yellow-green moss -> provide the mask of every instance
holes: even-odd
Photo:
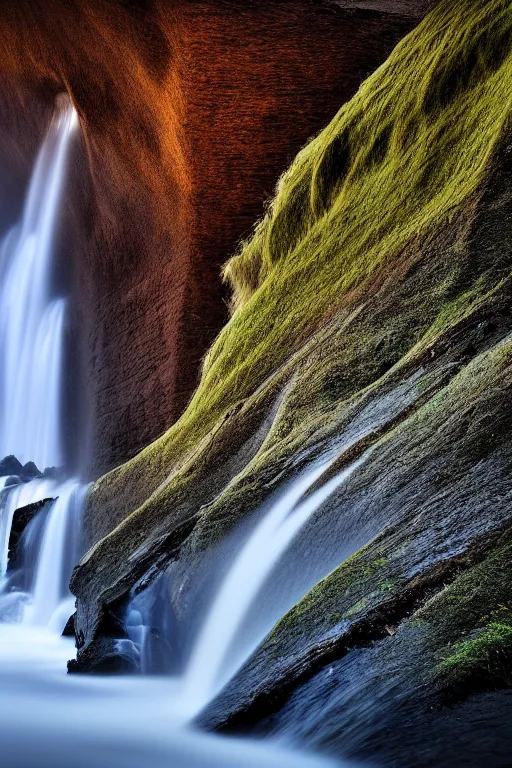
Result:
[[[436,652],[437,664],[435,671],[436,683],[446,700],[463,699],[472,692],[512,686],[512,588],[511,584],[512,556],[512,534],[509,530],[495,549],[479,564],[470,569],[416,614],[416,618],[427,623],[432,644],[440,649]]]
[[[252,238],[228,264],[224,273],[233,287],[235,313],[206,358],[201,383],[187,410],[170,431],[131,461],[101,480],[92,491],[101,502],[106,499],[127,514],[137,507],[141,516],[155,514],[154,499],[172,488],[174,495],[190,486],[197,469],[193,461],[225,414],[252,395],[301,348],[335,311],[349,318],[354,311],[364,318],[364,303],[400,262],[405,251],[426,242],[442,228],[478,190],[504,132],[509,128],[512,103],[512,13],[508,0],[442,0],[426,19],[397,47],[387,62],[368,80],[321,134],[304,148],[280,182],[275,199]],[[381,376],[374,349],[377,343],[375,322],[367,328],[368,338],[347,337],[347,343],[324,361],[314,360],[310,382],[288,406],[289,421],[281,420],[274,438],[292,448],[301,441],[296,426],[332,410],[332,402],[352,395]],[[463,297],[447,296],[460,271],[454,252],[453,275],[438,296],[413,296],[410,308],[388,323],[410,323],[408,330],[397,328],[384,364],[394,366],[431,324],[430,340],[478,304],[479,294],[492,289],[495,279],[466,289]],[[452,303],[439,313],[439,306],[449,299]]]
[[[508,623],[491,622],[478,633],[476,637],[457,644],[451,650],[451,654],[440,663],[439,671],[452,679],[450,683],[458,685],[466,684],[476,676],[485,678],[485,686],[490,686],[494,683],[501,687],[512,684],[512,614],[508,619]]]
[[[300,343],[315,319],[337,306],[347,294],[382,268],[388,269],[403,247],[413,238],[422,237],[441,225],[478,186],[493,150],[510,120],[512,72],[512,14],[509,4],[500,0],[456,2],[444,1],[397,48],[388,61],[366,81],[354,99],[342,108],[329,127],[304,149],[281,182],[275,200],[252,240],[227,265],[224,273],[234,288],[235,315],[207,358],[204,382],[210,397],[217,388],[253,386],[255,378],[271,371],[288,350]]]
[[[512,101],[512,12],[507,0],[444,0],[396,49],[388,61],[365,82],[354,99],[343,107],[329,126],[303,150],[280,183],[275,200],[254,236],[228,264],[224,273],[234,289],[235,314],[206,358],[202,382],[179,428],[200,415],[204,425],[235,401],[248,395],[304,340],[321,316],[338,306],[351,290],[383,268],[388,270],[408,242],[439,228],[477,188],[495,148],[510,120]]]
[[[365,608],[370,600],[370,594],[380,584],[377,574],[387,575],[389,569],[387,557],[373,544],[369,544],[359,550],[319,583],[293,608],[277,623],[267,642],[271,645],[282,631],[293,632],[295,627],[301,627],[305,617],[311,616],[316,623],[316,630],[322,624],[324,629],[329,629],[341,620],[354,616]]]

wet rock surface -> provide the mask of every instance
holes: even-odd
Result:
[[[53,498],[47,498],[20,508],[14,512],[9,540],[8,565],[8,571],[12,572],[21,566],[21,554],[18,547],[27,528],[40,512],[48,511],[54,502]]]
[[[210,353],[198,394],[180,422],[140,455],[99,481],[88,496],[91,519],[104,513],[119,526],[92,547],[73,573],[72,588],[77,597],[78,658],[72,669],[90,671],[131,656],[122,609],[135,593],[167,574],[167,593],[182,648],[197,629],[191,614],[209,604],[226,569],[227,541],[240,546],[283,488],[331,451],[335,461],[309,492],[350,466],[355,470],[311,516],[258,596],[249,619],[264,615],[270,626],[255,625],[263,641],[197,721],[206,728],[288,738],[330,752],[389,765],[506,766],[512,745],[509,726],[512,647],[510,574],[512,513],[511,479],[512,293],[512,150],[508,109],[496,95],[512,70],[490,50],[478,7],[446,3],[422,28],[431,68],[417,71],[420,60],[404,45],[320,137],[299,156],[254,238],[230,264],[237,293],[235,314]],[[380,134],[382,119],[400,99],[393,89],[400,73],[409,83],[412,59],[423,86],[408,107],[421,110],[419,126],[436,126],[438,145],[426,148],[404,125],[406,109]],[[390,190],[379,211],[364,207],[390,167],[400,174],[407,146],[410,159],[421,158],[414,181],[417,196],[398,239],[395,229],[403,207],[411,205],[411,184],[402,198]],[[477,52],[471,77],[460,73],[456,48],[467,35],[449,38],[447,18],[471,26]],[[306,294],[323,258],[327,264],[321,289],[328,293],[335,278],[358,275],[316,316],[318,294]],[[466,120],[477,89],[494,115],[482,144],[483,113]],[[499,1],[488,0],[486,18],[504,22],[503,39],[512,40],[512,26]],[[252,357],[251,340],[265,346],[266,355]],[[445,156],[436,151],[448,135]],[[365,116],[377,104],[373,124]],[[347,228],[358,248],[344,239]]]
[[[0,477],[11,476],[17,476],[21,475],[23,471],[23,467],[16,457],[12,456],[8,456],[0,461]]]
[[[0,463],[0,478],[6,477],[5,486],[6,487],[22,483],[27,483],[40,478],[54,480],[58,482],[62,481],[66,478],[67,474],[64,468],[60,467],[47,467],[41,472],[33,461],[29,461],[24,465],[14,456],[7,456]]]

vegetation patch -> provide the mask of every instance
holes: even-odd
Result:
[[[375,574],[386,571],[388,560],[381,550],[371,543],[362,548],[321,581],[293,608],[277,623],[267,642],[272,645],[274,639],[278,638],[283,631],[294,633],[295,629],[303,629],[308,623],[308,615],[315,626],[315,632],[327,631],[343,620],[351,618],[364,610],[370,602],[377,582]],[[376,591],[375,596],[380,597]]]
[[[512,552],[512,533],[508,532],[502,541],[484,561],[467,572],[418,612],[415,618],[429,623],[429,636],[435,637],[437,664],[435,671],[436,686],[440,691],[443,702],[450,703],[461,700],[478,691],[495,690],[512,686],[512,591],[511,574]]]
[[[311,334],[313,328],[339,307],[350,308],[372,293],[404,255],[404,248],[427,240],[444,225],[477,189],[484,178],[494,151],[510,124],[512,61],[510,45],[504,47],[505,55],[496,60],[495,39],[512,40],[512,15],[506,0],[442,0],[429,16],[397,47],[387,62],[363,84],[355,98],[343,107],[330,125],[303,150],[280,182],[275,199],[252,237],[226,266],[225,276],[233,288],[234,315],[206,357],[201,385],[184,415],[170,432],[125,467],[131,472],[141,460],[157,472],[170,461],[184,455],[228,409],[254,392]],[[340,394],[334,369],[326,382],[326,392],[337,398]],[[390,359],[380,364],[392,366],[406,350],[393,344]],[[359,348],[343,350],[342,355],[357,358],[367,342],[361,338]],[[456,302],[449,311],[458,311]]]
[[[506,44],[503,57],[494,56],[494,40],[512,40],[512,14],[506,0],[442,0],[427,18],[407,37],[322,133],[306,146],[280,182],[275,198],[251,239],[227,265],[225,273],[234,291],[234,313],[205,360],[201,383],[186,412],[167,433],[135,458],[97,482],[88,498],[95,515],[125,521],[90,553],[80,577],[88,590],[103,561],[111,564],[110,579],[125,578],[139,546],[162,528],[198,514],[207,536],[196,544],[201,547],[226,530],[217,525],[206,531],[206,518],[233,523],[271,493],[277,482],[297,471],[297,457],[311,456],[349,425],[355,403],[384,390],[444,355],[448,364],[463,366],[480,350],[476,328],[485,316],[499,317],[510,308],[510,216],[505,216],[496,199],[511,190],[509,180],[491,172],[512,123],[512,50]],[[476,372],[483,392],[497,368],[475,371],[460,380],[460,400],[450,390],[432,399],[409,424],[416,431],[407,460],[420,460],[429,444],[433,452],[441,444],[448,398],[453,404],[453,419],[465,424],[465,403],[479,395],[471,378]],[[370,565],[362,557],[305,599],[317,601],[319,615],[341,616],[360,600],[393,579],[382,564]],[[262,444],[252,454],[243,448],[282,394],[283,399]],[[371,566],[375,584],[354,588],[371,576],[363,570]],[[500,188],[490,203],[485,197],[494,183]],[[480,222],[481,205],[487,217],[485,226]],[[468,429],[481,429],[477,418]],[[324,603],[332,585],[333,599]]]
[[[460,695],[464,692],[473,691],[480,689],[490,689],[512,687],[512,612],[500,622],[496,621],[490,623],[478,632],[475,637],[455,645],[451,650],[451,654],[439,664],[439,672],[443,679],[444,686],[452,688],[454,693]]]

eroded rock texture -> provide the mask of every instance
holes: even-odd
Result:
[[[265,220],[228,266],[237,309],[208,354],[199,390],[181,420],[145,452],[97,482],[89,495],[89,520],[105,515],[117,528],[88,552],[73,575],[80,646],[75,669],[92,670],[117,656],[112,627],[121,625],[130,596],[157,582],[173,622],[173,652],[183,661],[234,553],[283,488],[328,455],[336,459],[314,486],[318,488],[350,466],[353,471],[314,512],[252,605],[245,632],[261,643],[200,718],[207,727],[290,736],[291,740],[383,765],[506,766],[510,755],[510,666],[512,657],[511,532],[512,231],[511,160],[512,13],[502,0],[481,3],[442,1],[291,165]]]
[[[68,221],[62,248],[63,263],[73,254],[76,309],[70,359],[82,358],[83,389],[89,401],[81,432],[89,431],[90,474],[98,475],[131,457],[165,431],[183,411],[197,383],[201,358],[228,316],[219,271],[240,239],[249,235],[280,175],[302,144],[322,127],[414,23],[425,4],[418,2],[383,5],[377,10],[355,3],[348,8],[324,1],[255,2],[119,2],[104,0],[78,2],[21,0],[0,9],[3,90],[1,106],[3,194],[9,197],[6,215],[12,219],[37,145],[59,91],[67,89],[80,115],[85,143],[76,152]]]

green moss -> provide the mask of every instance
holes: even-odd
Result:
[[[252,393],[308,336],[323,315],[350,301],[353,290],[382,270],[389,271],[406,244],[429,235],[452,217],[455,211],[476,190],[485,173],[494,150],[510,121],[512,62],[512,15],[507,0],[442,0],[433,12],[396,49],[387,62],[363,84],[355,98],[341,109],[330,125],[304,149],[281,181],[271,208],[252,238],[228,264],[224,274],[233,287],[236,312],[206,357],[201,384],[189,407],[172,432],[174,454],[183,452],[208,431],[227,408]],[[504,54],[497,55],[496,40],[500,39]],[[149,451],[165,450],[160,441]]]
[[[380,587],[376,575],[387,568],[388,558],[372,543],[362,548],[320,582],[290,611],[278,622],[268,641],[270,645],[284,631],[293,633],[295,628],[308,625],[308,615],[314,623],[316,631],[327,630],[336,625],[341,620],[354,616],[365,608],[370,601],[372,592]]]
[[[468,314],[491,306],[503,288],[503,272],[510,269],[508,249],[483,246],[470,229],[503,134],[510,127],[512,58],[508,41],[512,35],[512,14],[505,0],[442,0],[428,18],[398,46],[386,64],[364,83],[357,95],[301,153],[282,179],[267,215],[225,270],[233,288],[236,311],[206,358],[200,386],[184,415],[164,436],[126,464],[100,480],[91,491],[90,504],[97,519],[124,521],[104,542],[95,557],[122,563],[148,534],[171,517],[190,516],[207,504],[205,516],[232,521],[256,507],[297,453],[321,445],[346,426],[354,401],[376,390],[389,373],[407,366]],[[210,479],[252,436],[271,406],[285,391],[286,395],[259,451],[236,464],[237,480],[227,487]],[[430,411],[445,408],[447,394],[431,400],[420,417],[426,430]],[[503,57],[495,58],[496,40],[503,38]],[[212,535],[220,536],[223,528],[211,525]],[[423,433],[416,450],[423,451]]]
[[[488,689],[512,686],[512,613],[508,618],[507,623],[492,622],[479,631],[476,637],[457,644],[451,648],[451,653],[438,665],[438,670],[443,679],[443,685],[459,693],[469,687],[473,690],[481,688]]]
[[[285,353],[302,343],[313,322],[348,298],[350,292],[384,268],[388,271],[407,243],[439,228],[476,189],[510,117],[512,58],[509,54],[498,61],[493,52],[496,36],[512,37],[511,7],[501,0],[480,3],[445,1],[397,48],[386,64],[366,81],[355,98],[342,109],[327,129],[305,148],[279,185],[278,193],[268,213],[253,237],[227,265],[224,273],[234,288],[235,316],[210,353],[204,373],[209,392],[226,385],[226,373],[231,377],[228,386],[253,385],[256,378],[273,370]]]
[[[436,654],[437,663],[435,671],[436,684],[444,699],[451,701],[463,699],[475,691],[496,689],[512,685],[512,587],[510,577],[511,573],[512,553],[511,535],[509,531],[490,555],[485,558],[483,562],[467,571],[416,614],[415,619],[428,624],[431,643],[438,646]]]
[[[342,615],[338,614],[333,614],[333,618],[338,621],[342,619],[347,619],[359,613],[365,608],[368,603],[369,599],[368,597],[364,597],[359,600],[353,605]]]

